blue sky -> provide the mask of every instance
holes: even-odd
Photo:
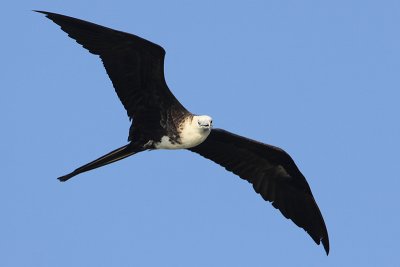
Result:
[[[4,6],[0,21],[2,36],[1,136],[0,223],[0,266],[333,266],[399,266],[398,241],[400,235],[399,194],[400,78],[400,1],[243,1],[242,2],[222,1],[97,1],[95,5],[87,1],[9,1]],[[309,236],[257,195],[249,184],[213,163],[187,151],[155,151],[143,153],[112,165],[79,176],[66,183],[59,183],[56,178],[126,143],[129,121],[98,58],[90,54],[70,39],[54,24],[31,9],[57,12],[136,34],[161,45],[166,49],[166,77],[170,88],[182,103],[194,113],[211,115],[217,127],[284,148],[292,156],[307,179],[326,221],[331,241],[331,253],[327,258],[321,246],[316,246]]]

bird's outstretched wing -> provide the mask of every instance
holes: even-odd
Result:
[[[286,218],[290,219],[297,225],[305,230],[318,245],[322,242],[327,254],[329,253],[329,240],[327,231],[323,217],[316,203],[309,186],[305,178],[299,170],[290,156],[284,151],[279,148],[264,144],[229,132],[221,129],[213,129],[207,139],[201,144],[195,147],[188,149],[219,164],[252,184],[256,192],[260,194],[265,200],[270,201],[275,208],[279,209]]]
[[[63,15],[42,11],[35,11],[44,14],[51,20],[60,26],[70,37],[74,39],[91,53],[99,55],[118,95],[119,98],[127,111],[128,116],[132,119],[138,114],[143,115],[148,111],[157,112],[168,110],[173,106],[175,112],[179,111],[185,113],[187,111],[179,102],[171,92],[167,86],[164,76],[164,61],[165,53],[164,49],[160,46],[135,35],[115,30],[82,20]]]

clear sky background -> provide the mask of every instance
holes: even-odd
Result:
[[[0,266],[337,266],[400,266],[399,246],[400,232],[399,192],[400,106],[400,1],[242,1],[110,1],[90,1],[7,1],[0,16],[1,38],[1,84],[0,111],[1,116],[0,241]],[[60,183],[56,178],[126,143],[130,123],[98,58],[80,47],[53,23],[31,9],[54,11],[139,35],[163,46],[166,51],[166,77],[170,88],[180,101],[194,113],[211,115],[217,127],[284,148],[293,158],[307,179],[326,221],[331,243],[330,256],[304,232],[257,195],[251,185],[213,163],[187,151],[155,151],[143,153],[106,167],[80,175],[66,183]]]

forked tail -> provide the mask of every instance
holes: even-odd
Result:
[[[134,147],[131,142],[130,144],[126,145],[115,150],[89,163],[78,168],[72,172],[66,175],[59,177],[58,179],[63,182],[81,173],[94,169],[98,168],[103,166],[120,160],[132,155],[141,151],[143,151],[143,148],[135,147]]]

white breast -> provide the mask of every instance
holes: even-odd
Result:
[[[194,123],[191,119],[187,119],[182,126],[182,130],[180,134],[180,143],[171,143],[169,136],[163,136],[160,142],[153,144],[158,149],[182,149],[194,147],[202,143],[208,136],[210,134],[211,128],[206,129],[198,127],[197,122]]]

